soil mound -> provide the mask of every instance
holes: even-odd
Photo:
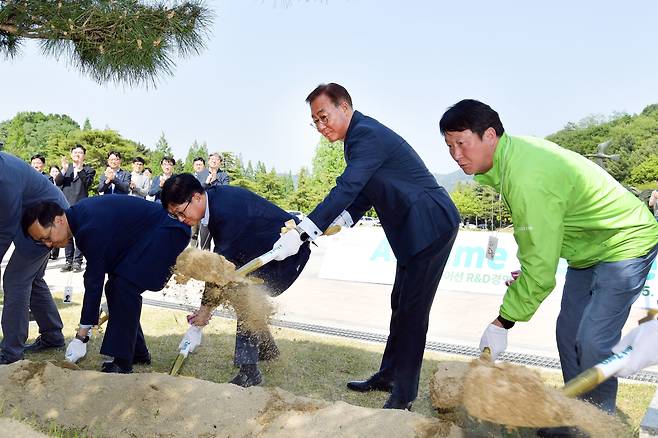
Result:
[[[175,377],[156,373],[120,375],[67,369],[45,362],[20,361],[0,368],[0,385],[3,389],[4,410],[31,419],[44,426],[54,422],[65,428],[78,428],[87,430],[91,435],[101,437],[258,437],[390,437],[430,437],[451,435],[458,432],[450,424],[405,411],[362,408],[341,402],[331,403],[293,395],[277,388],[254,387],[245,389],[234,385],[214,383],[186,377]]]
[[[8,437],[33,438],[44,438],[48,436],[33,429],[28,425],[20,422],[16,420],[8,418],[0,417],[0,436],[4,437]]]
[[[559,390],[545,386],[538,372],[522,366],[505,363],[496,364],[474,361],[464,379],[464,390],[463,399],[465,408],[470,415],[479,419],[515,427],[546,427],[575,426],[593,437],[614,438],[624,435],[625,430],[616,418],[606,414],[591,404],[564,396]]]

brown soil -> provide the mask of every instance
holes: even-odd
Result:
[[[36,430],[35,430],[28,425],[13,419],[0,417],[0,436],[4,437],[21,438],[44,438],[48,436]]]
[[[21,361],[0,368],[0,385],[3,389],[3,412],[11,412],[23,418],[29,418],[41,426],[46,427],[53,422],[64,428],[82,429],[96,437],[132,437],[136,436],[161,437],[299,437],[409,437],[458,436],[459,430],[438,420],[405,411],[362,408],[341,402],[332,403],[296,396],[279,389],[255,387],[245,389],[234,385],[214,383],[186,377],[176,377],[155,373],[122,375],[64,369],[51,364]]]
[[[452,410],[462,405],[463,389],[463,385],[464,377],[471,366],[469,362],[461,361],[445,361],[440,363],[430,380],[430,394],[432,405],[441,411],[445,411]]]
[[[236,273],[234,265],[219,254],[194,248],[188,248],[179,255],[174,270],[177,282],[184,284],[193,279],[206,282],[201,303],[212,308],[220,306],[231,308],[235,311],[236,315],[246,329],[257,333],[268,331],[268,323],[275,310],[269,298],[264,286],[258,285],[258,281],[246,278]]]
[[[617,419],[604,413],[592,405],[578,400],[567,398],[556,389],[546,387],[537,371],[525,367],[506,363],[494,364],[475,361],[465,376],[463,398],[465,408],[469,415],[478,419],[514,427],[534,427],[575,426],[594,437],[617,437],[623,435],[624,429]]]

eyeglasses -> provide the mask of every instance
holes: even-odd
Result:
[[[182,221],[187,218],[185,212],[187,208],[191,202],[192,199],[189,199],[185,207],[180,211],[174,212],[168,212],[169,217],[173,218],[171,219]]]
[[[316,129],[320,129],[320,125],[322,125],[326,127],[329,121],[329,117],[325,114],[322,115],[317,118],[319,119],[314,119],[310,124],[310,126]]]
[[[47,229],[49,230],[47,235],[41,238],[35,239],[38,241],[43,244],[53,243],[52,242],[52,233],[54,225],[54,224]]]

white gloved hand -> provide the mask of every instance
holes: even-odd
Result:
[[[201,345],[202,337],[202,327],[192,325],[185,334],[179,345],[179,351],[185,348],[188,343],[189,345],[188,350],[191,354],[199,346]]]
[[[303,243],[301,239],[300,234],[297,230],[290,230],[282,235],[273,246],[273,250],[277,251],[274,260],[281,261],[291,256],[296,254]]]
[[[630,345],[633,349],[629,356],[625,366],[619,371],[615,375],[619,377],[627,377],[649,366],[658,364],[658,320],[653,320],[642,324],[635,328],[624,337],[613,349],[613,353],[619,353]]]
[[[76,338],[74,338],[68,345],[65,354],[65,359],[70,362],[75,363],[77,362],[85,356],[87,351],[87,344]]]
[[[336,225],[343,227],[348,227],[348,228],[352,226],[354,222],[350,214],[345,210],[331,223],[330,227],[331,226]]]
[[[498,356],[506,350],[507,346],[507,340],[508,330],[493,324],[489,324],[482,335],[479,346],[480,351],[483,351],[485,347],[489,347],[491,351],[491,356],[492,360],[496,360]]]

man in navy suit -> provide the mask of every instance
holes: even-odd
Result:
[[[106,170],[100,177],[98,188],[98,192],[104,194],[129,194],[130,190],[131,174],[121,169],[121,154],[117,151],[112,151],[108,153]]]
[[[418,155],[403,138],[377,121],[353,109],[351,98],[345,88],[335,83],[318,86],[305,100],[310,104],[313,122],[320,133],[332,142],[343,139],[346,168],[336,181],[336,185],[319,205],[297,226],[297,231],[284,234],[275,245],[283,248],[280,259],[295,253],[305,239],[314,239],[333,222],[341,225],[352,226],[373,206],[377,213],[389,243],[397,259],[396,275],[391,298],[392,311],[389,335],[379,371],[367,380],[348,382],[348,388],[358,391],[383,390],[392,392],[383,408],[410,409],[412,401],[416,398],[432,302],[457,232],[460,219],[458,211],[443,188],[439,186]]]
[[[200,224],[206,225],[215,244],[214,250],[239,267],[270,250],[273,244],[279,237],[281,227],[289,220],[296,218],[271,202],[243,188],[225,185],[219,185],[205,189],[192,174],[180,174],[168,179],[163,186],[161,200],[163,207],[174,217],[188,225]],[[230,382],[245,387],[261,384],[262,376],[257,366],[258,359],[267,360],[278,357],[278,350],[270,333],[253,333],[243,327],[241,321],[237,321],[236,344],[234,363],[240,366],[240,371]],[[301,273],[310,255],[309,243],[305,243],[295,256],[284,261],[268,263],[253,274],[262,279],[269,295],[276,296],[288,289]],[[202,304],[201,308],[191,317],[190,322],[198,326],[206,325],[213,309]]]
[[[85,291],[79,329],[67,349],[66,358],[74,363],[85,355],[89,329],[97,324],[105,274],[109,275],[105,291],[110,317],[100,352],[114,358],[113,362],[105,362],[102,366],[102,371],[112,373],[131,373],[134,362],[150,364],[151,360],[139,322],[142,303],[141,294],[146,290],[161,291],[170,276],[170,270],[178,256],[188,244],[190,236],[190,228],[171,218],[157,205],[137,197],[120,196],[86,198],[67,210],[52,202],[37,203],[23,213],[22,227],[32,238],[50,247],[65,247],[72,235],[87,260],[87,267],[84,274]]]

